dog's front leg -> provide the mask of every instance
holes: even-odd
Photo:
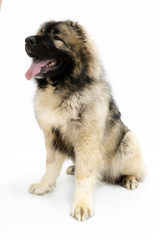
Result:
[[[73,204],[71,211],[71,215],[75,218],[80,221],[84,221],[90,217],[94,214],[93,203],[92,204],[93,198],[93,191],[96,179],[97,173],[98,160],[100,159],[100,151],[96,144],[88,139],[89,140],[83,140],[76,149],[76,157],[75,172],[75,176],[76,186],[74,195]]]
[[[65,158],[65,155],[61,154],[60,152],[55,150],[52,142],[53,140],[53,136],[49,134],[47,134],[43,136],[45,136],[46,154],[46,170],[42,178],[39,183],[32,184],[29,189],[29,193],[30,192],[34,194],[41,195],[52,191],[53,187],[55,184],[56,179],[58,176]]]

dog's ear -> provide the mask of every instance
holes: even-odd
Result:
[[[70,21],[70,25],[75,29],[79,29],[79,25],[78,22],[76,22]]]
[[[78,23],[79,22],[74,22],[70,20],[67,21],[67,22],[69,26],[71,26],[73,29],[78,31],[81,27],[80,26]]]
[[[70,20],[67,21],[68,25],[69,25],[80,35],[83,40],[85,38],[85,34],[83,29],[81,25],[77,22],[74,22]]]

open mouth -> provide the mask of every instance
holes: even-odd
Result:
[[[62,62],[60,60],[56,59],[48,59],[46,60],[38,60],[32,63],[30,67],[26,73],[25,76],[28,80],[32,80],[30,79],[35,76],[40,74],[44,74],[50,71],[52,71],[56,69],[61,66]]]

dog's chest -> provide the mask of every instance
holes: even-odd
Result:
[[[40,126],[43,131],[50,131],[51,128],[55,127],[59,129],[60,128],[64,133],[66,132],[72,127],[74,120],[76,121],[77,120],[78,112],[78,105],[79,105],[77,100],[70,99],[62,102],[62,99],[58,96],[54,95],[53,90],[51,89],[47,89],[44,91],[40,91],[38,90],[35,96],[34,100],[34,104],[35,114],[38,122]]]

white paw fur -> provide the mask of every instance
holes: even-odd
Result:
[[[80,204],[72,208],[70,215],[79,221],[84,221],[88,219],[94,215],[94,209],[92,207],[88,206],[85,204]]]
[[[33,194],[40,195],[42,195],[46,193],[54,191],[53,190],[53,186],[46,185],[48,186],[44,185],[43,185],[39,183],[34,183],[36,184],[32,184],[29,189],[29,192]]]
[[[135,190],[138,186],[138,182],[134,176],[125,176],[127,177],[123,177],[122,182],[122,186],[129,190]]]

